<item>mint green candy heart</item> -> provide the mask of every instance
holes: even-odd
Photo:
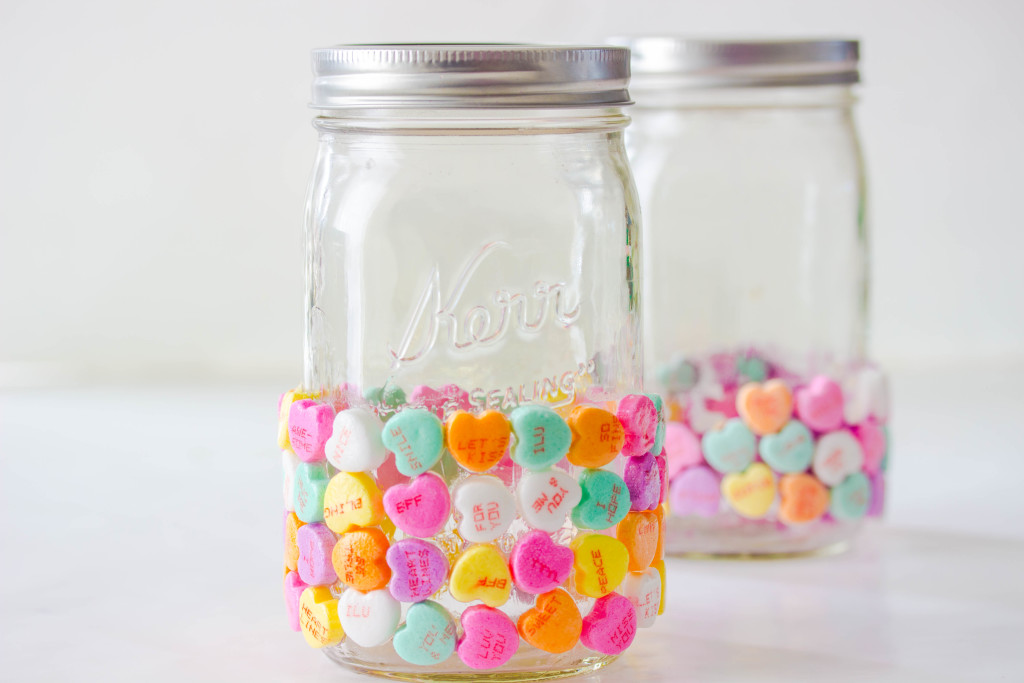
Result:
[[[293,487],[293,505],[296,516],[302,521],[306,523],[322,522],[324,509],[323,501],[325,492],[330,478],[326,463],[309,463],[301,462],[296,469]]]
[[[393,639],[393,645],[396,652],[403,660],[416,665],[425,666],[442,663],[454,653],[456,646],[456,624],[445,608],[433,601],[428,600],[416,603],[409,607],[405,622],[397,631]]]
[[[509,417],[512,429],[516,437],[516,443],[510,454],[514,462],[527,469],[536,471],[546,469],[561,460],[567,453],[572,441],[572,431],[566,422],[553,409],[539,405],[524,405],[513,410]]]
[[[383,429],[382,438],[384,446],[395,454],[395,463],[398,470],[406,476],[416,476],[430,469],[441,457],[444,439],[442,423],[434,414],[424,409],[409,409],[400,412],[390,419]]]
[[[740,418],[733,418],[726,421],[721,429],[706,432],[701,439],[702,450],[706,461],[716,470],[721,473],[741,472],[754,461],[757,447],[757,441],[755,436]]]
[[[666,417],[664,409],[664,401],[660,395],[652,393],[645,393],[644,395],[651,399],[656,408],[658,417],[658,422],[655,435],[655,439],[650,452],[657,456],[662,454],[666,432]]]
[[[389,421],[399,407],[406,404],[407,400],[405,392],[397,385],[386,384],[384,387],[372,387],[367,389],[364,393],[364,398],[372,405],[377,406],[377,413],[381,420],[385,422]]]
[[[793,473],[805,471],[811,464],[814,452],[814,441],[810,430],[801,422],[797,420],[791,420],[776,434],[767,435],[762,437],[758,445],[758,450],[763,460],[774,470],[781,473]]]
[[[677,357],[659,367],[656,372],[658,382],[666,389],[671,392],[685,392],[693,388],[698,383],[698,371],[695,365],[681,357]]]
[[[586,469],[578,478],[583,493],[581,499],[572,512],[572,521],[577,527],[594,530],[603,530],[620,522],[630,510],[631,502],[629,491],[623,479],[613,472],[596,469]]]
[[[881,468],[883,472],[887,472],[888,470],[890,446],[890,433],[888,423],[882,426],[884,438],[885,449],[881,464]]]
[[[736,369],[739,375],[745,378],[747,382],[763,382],[767,376],[767,367],[764,361],[755,357],[741,357],[736,358]]]
[[[854,520],[859,519],[865,515],[869,506],[871,497],[870,484],[868,477],[861,471],[850,475],[832,489],[829,511],[833,517],[839,520]]]

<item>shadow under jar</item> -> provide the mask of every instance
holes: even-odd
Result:
[[[629,54],[620,48],[448,45],[335,46],[314,51],[314,97],[320,144],[307,204],[305,372],[302,385],[281,397],[279,437],[285,472],[285,593],[292,626],[334,660],[363,672],[408,679],[538,679],[570,675],[599,668],[624,650],[663,607],[662,504],[664,415],[660,398],[641,394],[637,199],[623,143]]]
[[[646,369],[652,385],[665,394],[670,414],[666,447],[670,488],[669,553],[790,554],[838,547],[855,534],[864,517],[882,513],[888,444],[888,403],[885,376],[867,359],[868,257],[864,170],[852,113],[858,74],[858,42],[841,40],[721,41],[651,37],[632,39],[633,94],[637,103],[627,144],[637,177],[644,215]]]

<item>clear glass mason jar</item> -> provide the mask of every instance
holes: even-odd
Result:
[[[337,46],[313,51],[313,100],[320,143],[307,203],[305,375],[301,386],[281,397],[279,439],[285,470],[285,593],[292,626],[333,659],[363,672],[415,679],[479,678],[533,679],[593,670],[615,658],[663,606],[662,515],[664,459],[650,454],[665,429],[660,399],[642,395],[639,295],[639,232],[637,200],[623,142],[629,54],[622,48],[448,45]]]
[[[885,378],[866,356],[868,305],[868,251],[864,168],[852,111],[858,79],[858,42],[841,40],[719,41],[650,37],[625,41],[632,49],[634,120],[627,143],[644,209],[645,341],[648,380],[667,397],[670,415],[666,448],[671,489],[668,552],[731,554],[797,553],[822,549],[850,539],[866,516],[880,513],[883,504],[888,410]]]

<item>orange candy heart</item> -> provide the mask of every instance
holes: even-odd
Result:
[[[387,538],[381,530],[376,528],[367,528],[351,531],[340,536],[332,552],[332,563],[340,582],[362,592],[380,589],[386,586],[391,577],[391,570],[386,561],[386,552],[389,546]]]
[[[536,607],[528,610],[519,617],[517,627],[520,634],[526,642],[542,650],[552,653],[563,653],[573,648],[580,639],[583,624],[581,615],[577,606],[567,592],[561,589],[555,589],[537,596]]]
[[[736,402],[737,411],[750,430],[760,436],[777,433],[789,420],[792,414],[793,406],[792,394],[788,386],[782,380],[774,379],[762,384],[754,382],[745,384],[737,393]]]
[[[822,516],[828,507],[830,499],[829,490],[815,477],[806,473],[788,474],[781,477],[779,484],[781,499],[778,514],[781,521],[788,524],[797,524],[811,522]]]
[[[488,411],[477,417],[467,412],[461,411],[454,414],[447,422],[446,444],[453,457],[465,468],[474,472],[485,472],[502,460],[508,449],[511,430],[508,419],[501,413],[496,411]]]
[[[290,512],[286,514],[284,524],[284,562],[286,570],[296,571],[299,553],[296,537],[298,529],[306,524],[297,518],[295,512]]]
[[[659,526],[658,540],[655,555],[654,561],[663,560],[665,556],[664,547],[666,528],[665,522],[666,510],[666,504],[662,504],[655,509],[654,513],[657,517]]]
[[[609,411],[591,406],[576,406],[567,421],[573,433],[573,440],[567,455],[568,460],[574,465],[591,468],[599,468],[611,462],[620,452],[625,440],[625,434],[621,423],[615,415]]]
[[[656,555],[660,537],[660,524],[657,513],[645,511],[643,512],[630,512],[618,525],[616,534],[618,539],[625,545],[629,553],[628,571],[641,571],[650,566]]]

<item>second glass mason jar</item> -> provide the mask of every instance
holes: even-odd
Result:
[[[543,678],[596,669],[630,646],[638,627],[651,626],[663,602],[662,515],[664,459],[655,457],[665,433],[660,399],[641,394],[638,203],[623,143],[629,53],[621,48],[448,45],[335,46],[314,51],[314,105],[320,144],[307,205],[305,374],[302,384],[281,399],[279,439],[285,470],[285,591],[292,627],[333,659],[365,672],[415,679],[496,678]]]
[[[667,551],[724,554],[796,553],[831,547],[853,536],[864,517],[882,511],[888,442],[886,378],[867,359],[868,255],[864,169],[852,112],[858,73],[858,42],[845,40],[727,41],[649,37],[625,41],[633,51],[633,94],[637,102],[628,143],[645,215],[645,339],[648,379],[666,395],[670,414],[666,445],[671,490]]]

